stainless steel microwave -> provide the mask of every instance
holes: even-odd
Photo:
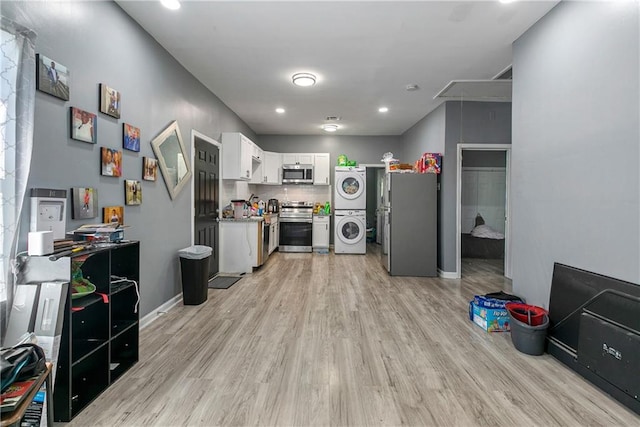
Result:
[[[313,184],[313,165],[305,164],[286,164],[282,166],[282,184]]]

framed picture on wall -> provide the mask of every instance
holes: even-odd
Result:
[[[106,147],[101,147],[101,175],[106,176],[120,177],[122,174],[122,150],[113,149]]]
[[[131,151],[140,152],[140,129],[126,123],[123,123],[123,148]]]
[[[124,206],[107,206],[103,208],[103,223],[116,223],[119,225],[124,225]]]
[[[64,100],[69,101],[69,71],[67,67],[52,59],[40,54],[36,54],[36,88],[38,90]]]
[[[157,177],[158,161],[159,160],[147,157],[143,157],[143,179],[149,181],[156,181]]]
[[[141,182],[137,180],[125,180],[125,205],[140,205],[142,202],[142,191]]]
[[[75,107],[71,107],[70,110],[71,123],[70,127],[71,127],[70,137],[73,139],[93,144],[97,143],[97,116],[94,114]]]
[[[72,210],[72,219],[82,219],[95,218],[98,214],[98,196],[97,189],[82,187],[80,188],[73,188],[71,193],[73,209]]]
[[[103,83],[100,83],[100,112],[106,114],[115,118],[120,118],[121,104],[121,97],[120,92],[114,89]]]

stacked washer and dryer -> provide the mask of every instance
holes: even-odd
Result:
[[[334,221],[335,232],[334,245],[335,254],[366,254],[366,167],[335,166]]]

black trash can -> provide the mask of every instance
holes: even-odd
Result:
[[[200,245],[197,245],[179,250],[183,294],[183,299],[184,305],[197,305],[201,304],[207,300],[208,292],[209,259],[212,252],[212,248]]]

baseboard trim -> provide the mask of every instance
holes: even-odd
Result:
[[[438,269],[438,275],[440,278],[447,279],[458,279],[460,278],[456,272],[448,272]]]
[[[180,293],[151,312],[142,318],[139,323],[141,330],[148,326],[154,321],[167,312],[182,301],[182,293]]]

